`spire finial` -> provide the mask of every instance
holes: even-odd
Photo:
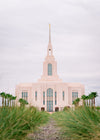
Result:
[[[51,24],[49,24],[49,43],[51,43]]]

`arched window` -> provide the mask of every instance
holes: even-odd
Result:
[[[35,101],[37,101],[37,91],[35,91]]]
[[[43,92],[43,105],[45,105],[45,92]]]
[[[62,92],[63,100],[64,102],[65,95],[64,91]]]
[[[47,88],[47,110],[48,112],[52,112],[53,110],[53,89],[49,88],[48,90]]]
[[[51,76],[52,74],[52,64],[49,63],[48,66],[48,75]]]
[[[55,92],[55,105],[57,105],[57,92]]]

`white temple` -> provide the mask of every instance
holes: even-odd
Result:
[[[56,62],[54,57],[53,52],[51,41],[51,28],[49,24],[49,41],[47,51],[47,55],[43,63],[43,73],[40,79],[35,83],[23,83],[16,86],[15,95],[16,93],[17,98],[16,103],[19,104],[18,101],[21,97],[22,98],[26,100],[27,100],[30,106],[34,106],[38,108],[40,110],[44,110],[49,112],[58,111],[56,110],[61,110],[66,106],[72,106],[72,102],[77,98],[80,98],[85,92],[84,85],[83,85],[80,83],[64,83],[59,77],[57,73],[57,62]]]

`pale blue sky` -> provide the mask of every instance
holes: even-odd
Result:
[[[40,77],[42,73],[42,67],[44,59],[46,55],[48,42],[48,23],[51,23],[51,27],[52,43],[55,57],[58,63],[58,73],[60,77],[65,82],[79,82],[85,84],[86,94],[88,94],[92,91],[97,91],[100,96],[100,1],[100,0],[6,0],[4,1],[0,0],[0,91],[4,91],[8,93],[14,94],[15,86],[20,83],[27,82],[36,82]],[[100,104],[100,97],[96,98],[96,104]]]

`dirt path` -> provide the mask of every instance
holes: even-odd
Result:
[[[29,134],[27,137],[28,140],[64,140],[64,138],[62,138],[60,129],[57,125],[54,119],[52,118],[50,118],[49,122],[44,126],[40,127],[38,131],[33,134]]]

